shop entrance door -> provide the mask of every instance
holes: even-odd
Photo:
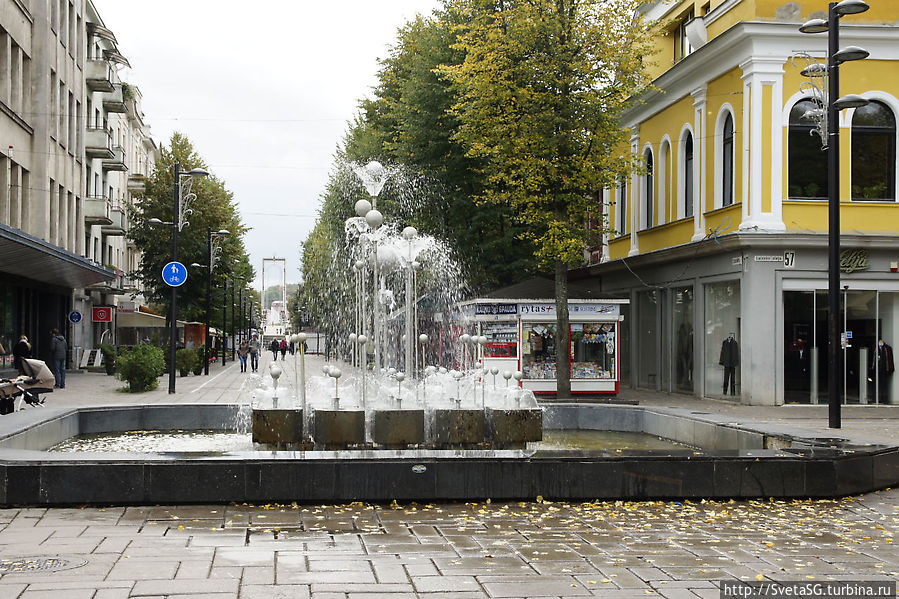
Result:
[[[843,306],[844,326],[847,336],[847,346],[844,352],[844,403],[875,403],[874,360],[877,341],[876,337],[878,328],[877,315],[877,292],[872,290],[864,291],[849,290],[844,292]]]
[[[784,292],[784,402],[789,403],[828,403],[828,372],[829,364],[828,349],[830,340],[827,291],[790,291]],[[872,403],[876,402],[875,350],[880,322],[877,316],[877,292],[872,290],[846,290],[841,293],[841,330],[847,333],[847,347],[840,352],[840,365],[844,374],[844,384],[841,394],[844,403]]]

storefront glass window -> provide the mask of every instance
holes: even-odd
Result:
[[[705,308],[704,312],[705,328],[705,388],[704,392],[705,396],[738,399],[740,392],[740,324],[741,320],[740,291],[740,281],[729,281],[705,285]]]
[[[849,403],[873,403],[875,399],[874,379],[873,374],[877,331],[876,310],[876,290],[849,290],[844,293],[844,314],[845,330],[851,334],[848,345],[843,353],[845,378],[844,385],[845,401]]]
[[[16,308],[16,292],[9,285],[4,288],[0,288],[0,368],[11,368],[12,362],[12,349],[13,345],[18,339],[15,320]]]
[[[548,323],[522,323],[522,371],[526,379],[556,379],[556,325]]]
[[[810,291],[784,291],[784,401],[790,403],[810,403],[813,388],[812,381],[814,361],[817,357],[814,335],[814,293]]]
[[[638,345],[637,356],[639,383],[641,387],[657,388],[658,382],[660,344],[657,307],[658,303],[658,290],[644,291],[637,294],[637,335],[636,340]]]
[[[874,370],[873,375],[876,385],[878,403],[899,404],[899,376],[895,374],[896,363],[895,348],[899,342],[899,293],[879,293],[880,327],[878,338],[878,346],[874,355]]]
[[[488,358],[517,358],[517,323],[514,321],[498,322],[485,323],[481,325],[481,334],[487,338],[487,342],[484,348],[484,356]]]
[[[685,287],[672,289],[673,341],[674,376],[675,390],[691,394],[694,390],[693,368],[694,360],[694,292],[692,287]]]
[[[616,379],[616,366],[615,360],[616,338],[617,327],[615,323],[571,323],[571,335],[574,354],[571,366],[571,379]]]

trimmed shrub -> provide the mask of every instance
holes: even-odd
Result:
[[[139,392],[154,389],[158,383],[158,378],[162,375],[164,368],[164,354],[161,348],[146,344],[141,344],[135,346],[120,357],[118,363],[118,378],[128,383],[130,392]]]
[[[116,350],[111,344],[102,343],[97,346],[102,353],[105,370],[107,375],[114,375],[116,370],[117,354]]]
[[[184,348],[176,350],[176,366],[181,377],[186,377],[195,367],[197,356],[196,352],[191,349]]]
[[[196,349],[196,360],[195,364],[193,368],[193,373],[198,376],[203,374],[204,370],[205,361],[205,347],[201,346]]]

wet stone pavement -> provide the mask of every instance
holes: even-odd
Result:
[[[234,598],[342,599],[602,597],[619,598],[659,596],[671,599],[719,598],[718,579],[797,581],[819,580],[895,580],[899,575],[899,556],[894,539],[899,511],[899,491],[887,491],[833,501],[672,502],[624,502],[568,503],[554,502],[439,504],[428,505],[258,506],[241,505],[0,510],[0,572],[0,597],[5,599]],[[47,572],[36,558],[53,556],[69,561],[70,568]]]

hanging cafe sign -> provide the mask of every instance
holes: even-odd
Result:
[[[868,259],[868,249],[846,249],[841,252],[839,265],[842,272],[849,273],[869,269],[870,265]]]

